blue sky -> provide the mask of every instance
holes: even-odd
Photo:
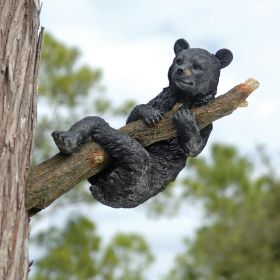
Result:
[[[249,98],[249,108],[240,109],[232,115],[215,123],[210,143],[221,142],[236,145],[246,153],[251,153],[257,144],[263,144],[276,156],[280,154],[279,141],[280,134],[278,119],[278,108],[280,101],[279,81],[280,19],[280,2],[276,0],[266,0],[230,1],[214,0],[210,1],[196,0],[187,1],[180,0],[166,1],[152,0],[134,1],[122,0],[118,1],[62,0],[48,0],[43,3],[41,23],[48,31],[67,44],[78,46],[83,54],[83,60],[92,66],[101,68],[104,74],[102,82],[106,87],[106,94],[117,104],[128,98],[134,98],[140,103],[146,103],[168,85],[167,72],[173,58],[173,45],[176,39],[183,37],[188,40],[191,46],[205,48],[213,53],[222,48],[228,48],[233,52],[234,58],[232,64],[222,71],[218,93],[224,93],[235,85],[252,76],[261,82],[260,89]],[[150,271],[149,279],[156,279],[155,275],[162,274],[162,261],[168,266],[172,257],[180,249],[182,237],[187,234],[192,235],[201,218],[191,207],[187,209],[188,215],[183,214],[174,220],[163,219],[156,221],[146,219],[144,211],[139,210],[113,210],[107,207],[101,206],[94,209],[93,219],[97,220],[100,233],[109,238],[114,231],[142,231],[159,256],[159,263]],[[123,125],[112,121],[115,126]],[[139,221],[136,225],[133,220]]]

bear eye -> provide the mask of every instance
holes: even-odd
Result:
[[[202,66],[200,64],[196,63],[194,64],[193,65],[193,69],[196,70],[203,70]]]
[[[182,65],[183,63],[183,59],[182,58],[178,58],[177,57],[176,62],[178,65]]]

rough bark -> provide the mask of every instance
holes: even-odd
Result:
[[[34,128],[36,121],[36,102],[38,67],[41,41],[38,35],[40,6],[38,0],[0,0],[0,279],[7,280],[27,279],[28,273],[28,254],[29,220],[25,205],[25,192],[28,173],[31,162],[31,156]]]
[[[68,191],[81,181],[86,179],[96,174],[106,167],[109,163],[109,157],[96,143],[91,143],[84,146],[81,151],[70,156],[66,156],[59,154],[48,160],[32,168],[29,175],[27,191],[27,207],[31,216],[32,215],[45,208],[64,193]],[[250,79],[245,82],[235,87],[227,93],[210,102],[206,105],[192,110],[195,114],[198,126],[202,128],[208,124],[222,117],[230,114],[238,107],[247,106],[246,99],[252,91],[258,87],[259,83],[255,79]],[[149,128],[141,121],[131,123],[120,129],[139,141],[146,147],[158,141],[169,139],[176,136],[176,131],[173,126],[172,121],[172,117],[174,113],[180,106],[178,103],[172,111],[167,113],[163,119],[153,128]]]

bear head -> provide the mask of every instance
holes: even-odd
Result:
[[[175,57],[173,62],[169,69],[168,75],[170,86],[175,88],[187,98],[207,100],[212,99],[216,93],[221,69],[229,65],[233,58],[232,52],[227,49],[221,49],[214,54],[210,53],[206,50],[198,48],[191,48],[186,40],[182,39],[178,39],[175,43],[174,47]]]

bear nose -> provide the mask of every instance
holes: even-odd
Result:
[[[177,74],[181,75],[182,73],[183,75],[184,69],[182,68],[178,68],[177,70]]]

